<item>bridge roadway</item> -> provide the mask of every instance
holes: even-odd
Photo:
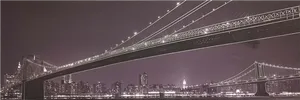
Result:
[[[24,93],[27,99],[40,99],[44,97],[43,82],[46,80],[68,74],[89,70],[96,68],[100,68],[106,66],[134,60],[141,59],[169,54],[179,52],[206,48],[239,43],[243,42],[247,42],[257,40],[264,39],[277,36],[295,34],[299,34],[300,30],[299,25],[300,27],[300,21],[298,13],[297,15],[291,17],[283,18],[286,20],[282,21],[275,20],[270,22],[265,23],[261,23],[258,25],[253,25],[241,27],[234,29],[230,29],[216,32],[200,36],[196,36],[185,39],[181,41],[175,41],[157,45],[157,46],[130,52],[114,56],[104,59],[85,64],[70,68],[66,69],[46,75],[27,81],[24,85],[25,89]]]

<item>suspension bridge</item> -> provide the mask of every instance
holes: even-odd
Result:
[[[137,42],[130,46],[120,47],[120,46],[156,23],[156,21],[152,23],[141,31],[139,32],[135,32],[133,36],[124,41],[124,40],[120,43],[101,54],[90,57],[60,66],[53,65],[32,55],[23,57],[20,63],[20,67],[21,71],[16,76],[18,82],[7,86],[2,90],[6,91],[14,87],[22,87],[22,98],[27,99],[44,99],[44,81],[50,79],[68,74],[94,69],[125,62],[153,57],[187,51],[209,48],[210,47],[222,46],[272,38],[298,34],[300,33],[300,6],[296,6],[267,12],[226,21],[210,25],[181,32],[184,29],[199,20],[230,3],[232,0],[224,2],[225,3],[207,13],[197,19],[177,30],[165,36],[157,38],[152,38],[186,17],[209,3],[212,0],[208,0],[204,1],[193,9],[187,12],[182,16],[142,40]],[[264,72],[264,67],[269,67],[281,69],[298,71],[300,68],[286,67],[278,66],[259,62],[255,62],[243,71],[232,77],[220,82],[210,84],[208,88],[213,88],[244,84],[257,84],[257,91],[256,96],[268,96],[268,94],[265,90],[265,83],[269,81],[274,81],[296,79],[300,77],[299,74],[292,74],[287,77],[265,77]],[[242,78],[256,71],[256,78],[247,80],[239,80]],[[180,3],[173,9],[168,11],[165,15],[160,17],[157,21],[160,20],[186,1]]]
[[[269,96],[269,95],[266,91],[266,82],[277,81],[293,80],[298,79],[300,78],[300,68],[297,68],[282,66],[272,64],[256,62],[255,60],[255,62],[245,69],[237,74],[223,81],[217,83],[213,83],[209,85],[210,88],[221,87],[232,86],[248,84],[256,84],[256,92],[255,96]],[[272,73],[268,75],[265,74],[265,71],[266,67],[284,70],[289,70],[293,71],[285,75],[276,75],[276,73]],[[246,76],[252,76],[253,77],[248,77],[248,79],[241,79]]]

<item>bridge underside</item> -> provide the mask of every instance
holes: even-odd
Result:
[[[112,64],[131,60],[148,57],[164,54],[172,53],[182,51],[200,48],[202,48],[220,45],[231,43],[234,43],[257,39],[288,34],[296,32],[300,32],[300,19],[295,19],[297,20],[292,20],[278,23],[272,24],[256,27],[246,29],[230,31],[222,31],[225,32],[221,34],[215,33],[211,33],[217,35],[212,35],[204,37],[196,37],[191,39],[159,46],[147,49],[134,52],[121,55],[102,60],[68,69],[45,76],[32,80],[28,84],[30,83],[35,84],[39,84],[43,83],[42,81],[60,76],[90,69],[103,67],[103,66]],[[25,98],[29,99],[36,98],[33,96],[28,96]],[[36,88],[32,92],[37,91],[34,93],[42,91],[40,90],[35,90],[40,88]],[[34,87],[34,85],[28,85],[27,89],[28,88],[34,89],[30,87]],[[35,97],[40,97],[41,93],[36,93],[40,95]],[[42,85],[36,85],[40,87]]]

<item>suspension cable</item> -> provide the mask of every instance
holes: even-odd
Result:
[[[178,5],[172,9],[171,10],[167,10],[167,13],[160,17],[159,15],[159,18],[157,20],[152,23],[150,22],[149,24],[151,25],[149,25],[141,30],[142,31],[137,32],[136,31],[132,37],[128,37],[125,41],[122,40],[120,44],[116,44],[116,46],[110,49],[113,50],[122,45],[123,44],[124,44],[128,41],[136,36],[146,30],[152,26],[160,20],[162,19],[173,11],[180,6],[186,2],[186,0],[182,1],[184,2],[179,3],[179,5]]]
[[[287,67],[283,66],[276,65],[265,63],[258,63],[264,65],[268,67],[276,68],[281,69],[292,70],[299,71],[300,69],[300,68]]]
[[[235,78],[231,80],[230,80],[226,82],[231,82],[241,78],[247,75],[256,69],[254,68],[252,68],[252,69],[242,75]]]
[[[200,9],[212,1],[213,0],[207,0],[203,2],[187,12],[171,22],[160,29],[153,33],[141,40],[134,44],[134,45],[148,40],[161,33],[167,29],[171,27],[187,17]]]
[[[52,64],[45,61],[42,62],[46,64],[47,64],[53,67],[57,67],[57,66]]]
[[[255,64],[258,62],[255,62],[253,63],[249,66],[237,74],[233,76],[222,81],[220,82],[224,82],[232,79],[238,76],[243,73],[250,68]]]
[[[176,33],[180,31],[193,24],[203,18],[207,16],[215,11],[216,11],[221,8],[228,4],[232,1],[234,0],[229,0],[231,1],[226,2],[220,6],[214,9],[208,13],[204,15],[201,17],[200,17],[197,19],[188,24],[180,29],[172,33],[171,35]]]
[[[49,68],[53,68],[54,67],[45,66],[34,62],[28,59],[25,60],[33,64],[37,65],[41,67]]]

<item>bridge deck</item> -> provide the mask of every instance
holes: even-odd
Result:
[[[160,55],[164,55],[172,53],[185,51],[190,50],[201,49],[209,47],[213,47],[223,45],[235,44],[235,43],[252,41],[258,39],[266,38],[276,36],[284,35],[293,33],[298,32],[300,32],[300,19],[295,19],[297,20],[293,20],[272,24],[266,25],[258,27],[248,27],[244,29],[237,30],[231,31],[227,31],[215,33],[214,35],[211,35],[203,37],[198,37],[187,39],[183,41],[179,41],[175,43],[163,44],[165,45],[158,46],[151,48],[144,49],[139,51],[129,53],[116,56],[98,61],[86,64],[71,68],[67,69],[54,73],[38,78],[39,79],[45,80],[64,75],[87,70],[91,69],[104,67],[104,66],[137,59],[152,57]]]

